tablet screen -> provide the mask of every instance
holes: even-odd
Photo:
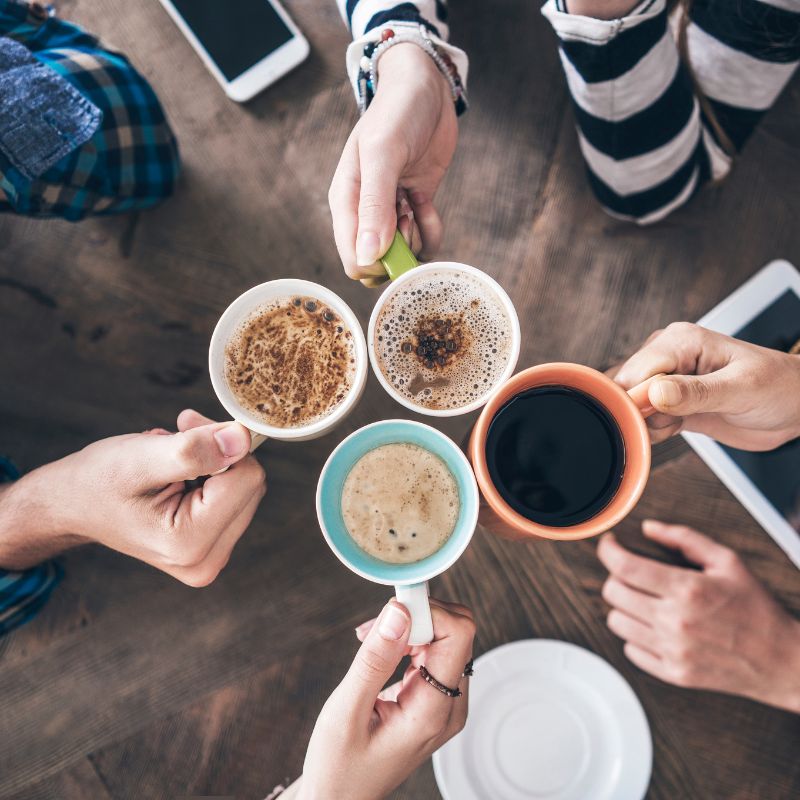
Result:
[[[748,452],[724,446],[725,450],[756,486],[798,533],[800,533],[800,437],[773,451],[765,452]],[[734,334],[736,338],[759,345],[787,352],[795,346],[800,338],[800,297],[793,290],[787,290],[744,327]]]

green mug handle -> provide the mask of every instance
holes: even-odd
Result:
[[[420,264],[415,255],[406,242],[398,229],[395,233],[393,241],[386,253],[380,259],[381,262],[390,280],[394,280]]]

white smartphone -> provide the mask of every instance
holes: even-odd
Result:
[[[750,452],[724,446],[701,434],[684,433],[684,438],[784,551],[796,566],[800,569],[800,437],[771,452]],[[800,346],[800,273],[787,261],[775,261],[765,267],[700,320],[702,326],[758,345],[789,352]]]
[[[159,0],[229,97],[238,102],[247,101],[302,62],[310,52],[308,42],[280,4],[274,0]]]

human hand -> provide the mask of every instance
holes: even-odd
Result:
[[[468,680],[461,675],[471,657],[475,627],[471,612],[463,606],[430,599],[435,639],[430,645],[409,648],[410,617],[406,608],[392,599],[377,618],[358,627],[357,634],[363,643],[343,680],[330,697],[320,713],[309,744],[298,796],[302,800],[328,800],[333,797],[354,800],[377,800],[384,797],[436,750],[464,727],[468,706]],[[423,664],[437,680],[449,687],[459,687],[464,694],[456,699],[444,695],[425,682],[418,671]],[[411,654],[411,661],[402,680],[383,689],[405,654]]]
[[[17,538],[0,540],[0,564],[14,568],[29,566],[70,545],[94,541],[146,562],[194,587],[210,584],[227,562],[236,543],[246,529],[265,491],[264,473],[257,461],[249,455],[250,433],[236,422],[216,423],[188,409],[178,417],[179,434],[161,430],[112,437],[93,443],[80,451],[33,471],[11,486],[2,506],[26,521],[9,527]],[[185,481],[211,474],[198,488],[187,488]]]
[[[634,554],[620,545],[613,534],[606,534],[600,541],[597,554],[610,573],[601,592],[611,609],[606,622],[611,630],[625,641],[624,653],[637,666],[660,679],[679,686],[713,690],[741,696],[800,713],[800,622],[792,618],[750,573],[734,552],[690,528],[648,520],[641,526],[646,537],[662,545],[681,551],[687,559],[701,567],[700,571],[671,566]]]
[[[442,223],[432,201],[452,158],[457,140],[457,120],[449,85],[427,53],[413,43],[402,43],[391,48],[380,58],[378,90],[370,106],[355,126],[345,146],[330,187],[329,198],[337,247],[347,275],[371,286],[382,283],[388,277],[378,259],[388,250],[398,226],[414,250],[429,255],[438,249],[442,234]]]
[[[653,334],[639,351],[624,363],[613,378],[627,390],[659,373],[668,373],[665,377],[654,380],[649,388],[649,400],[657,412],[647,420],[653,442],[659,442],[683,430],[703,433],[727,445],[748,450],[771,450],[800,435],[800,356],[761,347],[720,334],[690,323],[679,322]]]

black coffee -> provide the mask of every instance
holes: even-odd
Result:
[[[624,445],[618,427],[604,407],[583,392],[558,386],[544,386],[529,390],[513,398],[500,409],[490,425],[486,445],[487,464],[493,483],[506,502],[515,510],[533,522],[549,526],[564,527],[588,521],[608,505],[618,491],[625,465]]]

